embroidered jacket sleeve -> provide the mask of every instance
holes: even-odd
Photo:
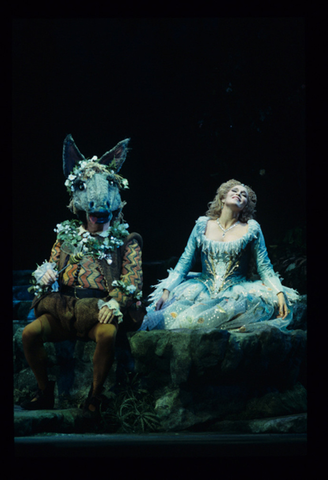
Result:
[[[113,310],[114,306],[124,312],[124,310],[130,306],[134,301],[134,296],[138,293],[142,291],[143,283],[142,260],[142,252],[139,243],[135,239],[127,244],[122,261],[122,267],[120,280],[126,284],[127,288],[122,289],[119,285],[109,292],[110,301],[99,301],[98,304],[99,308],[106,305]],[[131,292],[128,292],[129,288]]]
[[[54,262],[58,267],[58,264],[60,256],[60,252],[61,242],[58,240],[56,240],[51,250],[51,254],[50,257],[49,262]]]
[[[257,269],[259,275],[264,284],[271,288],[276,293],[283,291],[282,285],[278,277],[274,271],[270,260],[268,256],[264,238],[264,237],[261,229],[259,225],[259,232],[255,241],[253,244],[253,250],[255,257]]]

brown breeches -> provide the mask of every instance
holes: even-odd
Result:
[[[80,339],[89,340],[88,332],[98,323],[98,315],[99,311],[97,298],[89,298],[77,299],[74,297],[65,295],[58,293],[52,293],[41,299],[36,305],[34,309],[36,318],[40,317],[44,314],[50,314],[53,318],[57,320],[58,326],[62,327],[64,331],[71,332],[72,335],[76,335]]]
[[[26,326],[23,331],[23,346],[25,357],[37,380],[39,388],[43,390],[46,386],[48,381],[46,361],[46,352],[43,345],[44,342],[55,342],[78,339],[83,340],[93,340],[96,344],[93,360],[93,395],[99,393],[113,363],[114,358],[116,334],[118,326],[116,318],[111,324],[99,323],[98,318],[99,311],[97,298],[90,298],[78,299],[58,293],[53,293],[41,299],[36,305],[34,309],[37,319]]]

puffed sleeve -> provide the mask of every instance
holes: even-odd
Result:
[[[263,234],[261,229],[258,224],[258,232],[257,237],[253,245],[253,252],[255,257],[257,269],[259,275],[264,284],[273,290],[276,294],[284,290],[283,289],[282,285],[277,275],[274,271],[273,267],[269,258]]]

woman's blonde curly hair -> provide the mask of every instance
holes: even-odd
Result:
[[[214,220],[220,217],[222,211],[223,205],[222,201],[226,196],[229,191],[236,185],[241,185],[245,187],[247,191],[248,195],[248,201],[246,205],[242,211],[239,216],[239,220],[244,223],[253,218],[254,218],[256,204],[257,202],[257,197],[254,191],[248,186],[234,179],[228,181],[221,184],[216,193],[214,200],[208,204],[208,209],[205,215]]]

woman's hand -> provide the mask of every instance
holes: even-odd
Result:
[[[162,296],[158,301],[156,304],[156,310],[160,310],[168,299],[169,295],[169,290],[164,289]]]
[[[57,279],[58,275],[54,270],[50,269],[48,269],[42,277],[41,280],[39,280],[42,285],[47,285],[49,286],[53,284]]]
[[[277,317],[277,318],[281,317],[284,320],[289,312],[288,309],[283,292],[280,292],[277,294],[279,306],[279,314]]]
[[[111,323],[115,317],[113,310],[109,309],[108,306],[104,305],[100,310],[98,314],[98,319],[100,323],[105,323],[103,324],[110,323]]]

